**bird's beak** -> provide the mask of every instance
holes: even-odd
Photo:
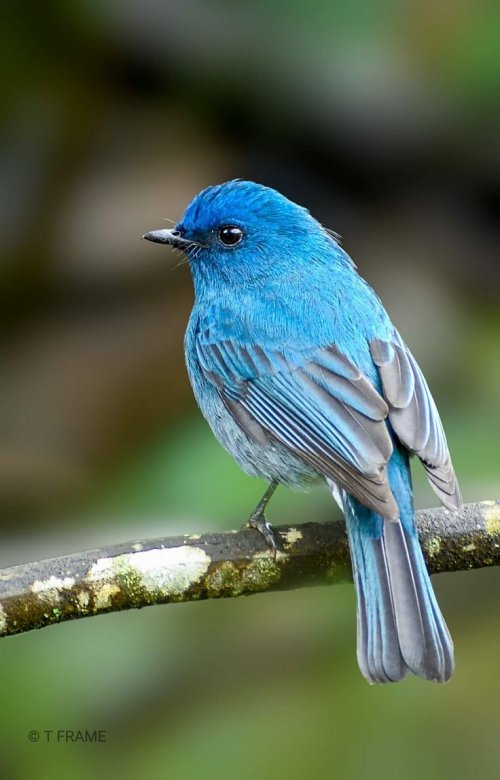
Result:
[[[185,248],[194,243],[193,241],[182,237],[180,231],[175,229],[160,229],[162,230],[151,231],[144,234],[142,238],[153,242],[165,244],[181,249]]]

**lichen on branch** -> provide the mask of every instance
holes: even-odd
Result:
[[[259,533],[250,529],[221,533],[197,534],[138,541],[11,567],[0,571],[0,636],[13,635],[67,620],[157,604],[246,595],[273,590],[285,590],[309,585],[345,582],[351,579],[350,560],[345,527],[341,522],[274,527],[279,547],[275,556]],[[430,573],[448,572],[500,565],[500,501],[485,501],[466,505],[459,516],[443,508],[417,511],[417,526]]]

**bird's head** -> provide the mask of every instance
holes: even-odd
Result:
[[[290,271],[298,264],[307,265],[319,261],[319,256],[332,247],[334,240],[305,209],[289,200],[273,189],[250,181],[234,180],[202,190],[188,206],[181,220],[173,229],[153,231],[145,234],[145,239],[173,246],[184,251],[190,263],[196,288],[199,292],[208,285],[217,287],[219,283],[234,285],[245,284]]]

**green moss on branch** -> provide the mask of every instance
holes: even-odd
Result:
[[[348,544],[343,523],[308,523],[298,526],[281,526],[274,529],[280,544],[276,556],[268,549],[262,537],[254,530],[144,540],[12,567],[0,571],[0,636],[12,635],[64,621],[104,613],[158,604],[245,595],[273,590],[284,590],[310,585],[342,582],[351,578]],[[484,501],[466,506],[458,517],[443,508],[420,511],[417,516],[420,538],[431,574],[500,565],[500,501]]]

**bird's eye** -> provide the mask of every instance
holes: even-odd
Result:
[[[243,237],[243,231],[239,227],[232,225],[226,225],[219,228],[218,233],[218,240],[225,246],[230,247],[234,246],[238,244],[242,241]]]

